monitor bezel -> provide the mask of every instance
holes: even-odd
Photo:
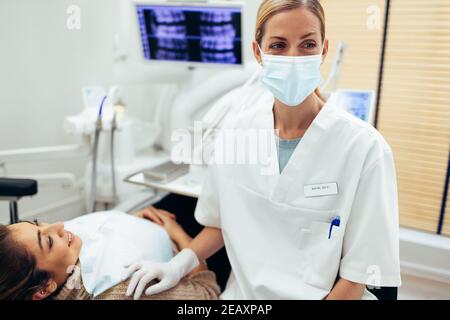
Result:
[[[138,35],[139,47],[140,51],[139,55],[141,60],[146,64],[153,65],[166,65],[185,67],[189,69],[202,68],[224,68],[228,69],[231,68],[240,69],[245,67],[246,63],[246,51],[244,46],[246,33],[244,21],[244,17],[246,4],[240,1],[233,2],[216,0],[218,1],[194,2],[171,1],[155,0],[133,0],[133,12],[135,29]],[[169,60],[155,60],[147,59],[144,55],[144,51],[141,32],[140,28],[139,19],[137,12],[137,8],[142,5],[153,6],[184,7],[215,8],[213,7],[222,8],[239,8],[241,11],[241,51],[242,59],[241,64],[211,63]]]

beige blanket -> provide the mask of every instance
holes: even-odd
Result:
[[[171,289],[156,295],[146,296],[145,293],[141,296],[140,300],[217,300],[220,294],[220,288],[217,283],[215,274],[211,271],[207,270],[194,273],[183,278],[178,285]],[[87,292],[82,283],[80,260],[78,262],[73,273],[62,287],[52,298],[58,300],[132,300],[133,296],[127,298],[126,293],[129,282],[129,279],[109,289],[95,298]],[[172,243],[172,249],[175,256],[179,251],[175,243]],[[151,282],[149,286],[153,284],[157,282]]]
[[[216,281],[215,273],[208,270],[195,273],[182,279],[178,285],[169,290],[159,294],[151,296],[142,295],[140,300],[208,300],[217,299],[220,294],[220,289]],[[79,262],[73,274],[68,279],[65,284],[53,297],[55,300],[130,300],[134,298],[125,296],[129,282],[129,279],[111,288],[95,298],[90,295],[85,289],[82,282]]]

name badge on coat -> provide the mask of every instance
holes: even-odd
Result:
[[[313,197],[336,195],[338,194],[338,186],[336,182],[332,183],[328,183],[309,185],[305,185],[304,188],[304,195],[306,198]]]

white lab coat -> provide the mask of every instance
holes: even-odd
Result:
[[[331,290],[338,276],[355,282],[381,286],[400,286],[397,188],[395,167],[391,149],[380,134],[370,125],[345,112],[327,104],[320,112],[307,131],[281,174],[279,172],[274,133],[271,147],[270,160],[277,170],[272,174],[265,174],[261,164],[222,165],[216,164],[209,167],[195,214],[197,221],[204,226],[221,228],[232,270],[227,286],[221,298],[226,299],[323,299]],[[258,83],[241,91],[242,99],[234,99],[236,115],[227,121],[226,128],[245,129],[274,129],[272,108],[274,97]],[[305,196],[305,186],[317,185],[336,182],[338,189],[337,194],[312,197]],[[340,216],[340,226],[333,229],[329,240],[330,223],[336,216]],[[364,298],[375,298],[366,290]]]

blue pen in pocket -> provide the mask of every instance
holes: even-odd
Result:
[[[328,239],[332,239],[331,238],[333,227],[340,227],[340,216],[337,216],[331,221],[330,226]]]

